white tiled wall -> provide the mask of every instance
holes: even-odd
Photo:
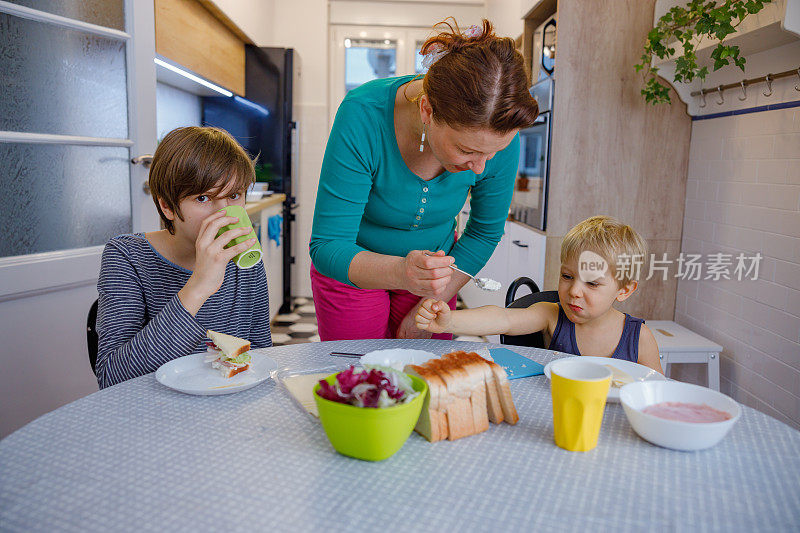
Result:
[[[682,252],[708,254],[719,252],[752,255],[757,251],[764,255],[756,281],[719,280],[678,281],[675,321],[724,346],[721,362],[721,386],[723,393],[800,429],[800,107],[697,121],[693,123],[682,246]],[[676,365],[674,378],[703,382],[705,370],[687,365]]]

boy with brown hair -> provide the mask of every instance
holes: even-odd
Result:
[[[244,206],[246,190],[255,178],[253,162],[237,142],[223,130],[207,127],[187,127],[174,130],[165,136],[155,152],[148,180],[151,191],[165,230],[116,236],[105,246],[97,288],[99,295],[97,327],[99,337],[96,375],[101,388],[152,372],[169,360],[205,350],[206,331],[211,329],[250,340],[253,348],[271,346],[267,282],[263,262],[247,270],[240,269],[230,260],[254,244],[255,238],[225,249],[234,238],[248,234],[249,228],[234,229],[216,236],[222,227],[238,220],[225,215],[224,208],[230,205]]]
[[[558,287],[559,303],[539,302],[527,308],[504,308],[489,306],[452,312],[444,302],[428,299],[421,305],[415,318],[417,327],[435,333],[445,332],[474,335],[502,334],[520,335],[544,331],[551,337],[549,349],[576,355],[588,355],[623,359],[644,365],[662,373],[657,344],[653,335],[642,320],[614,309],[613,303],[627,299],[634,293],[639,284],[630,270],[623,268],[625,258],[644,257],[647,243],[630,227],[609,216],[595,216],[583,221],[571,229],[565,237],[561,249],[561,268]]]

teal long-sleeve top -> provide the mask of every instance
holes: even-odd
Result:
[[[509,145],[486,163],[484,171],[479,176],[470,170],[455,173],[445,172],[427,181],[412,173],[403,160],[398,147],[394,129],[394,105],[397,89],[403,84],[413,80],[413,75],[374,80],[350,91],[338,109],[323,159],[314,215],[310,251],[314,267],[322,274],[353,286],[348,276],[350,264],[357,253],[365,250],[382,254],[402,257],[412,250],[443,250],[453,257],[458,267],[474,275],[486,264],[503,233],[518,168],[519,140],[518,134]],[[463,235],[455,242],[456,217],[471,191],[471,212]]]

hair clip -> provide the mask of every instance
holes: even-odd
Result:
[[[422,65],[425,69],[429,69],[432,65],[450,52],[451,51],[438,43],[434,43],[429,47],[427,52],[423,54]],[[483,29],[475,25],[471,25],[462,33],[463,37],[470,39],[478,38],[483,35]]]

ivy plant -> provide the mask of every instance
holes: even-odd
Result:
[[[653,58],[666,59],[674,56],[677,48],[681,48],[683,52],[675,57],[675,82],[691,83],[697,77],[704,81],[709,71],[707,66],[700,67],[697,62],[696,49],[704,38],[715,38],[720,41],[711,53],[714,71],[732,63],[744,72],[746,59],[740,55],[739,46],[725,44],[725,38],[735,33],[736,29],[747,16],[759,12],[769,0],[692,0],[687,4],[673,7],[659,19],[655,27],[649,31],[640,63],[634,66],[637,72],[643,71],[644,83],[641,93],[647,102],[654,105],[661,103],[670,103],[669,87],[657,79],[658,67],[651,66]]]

